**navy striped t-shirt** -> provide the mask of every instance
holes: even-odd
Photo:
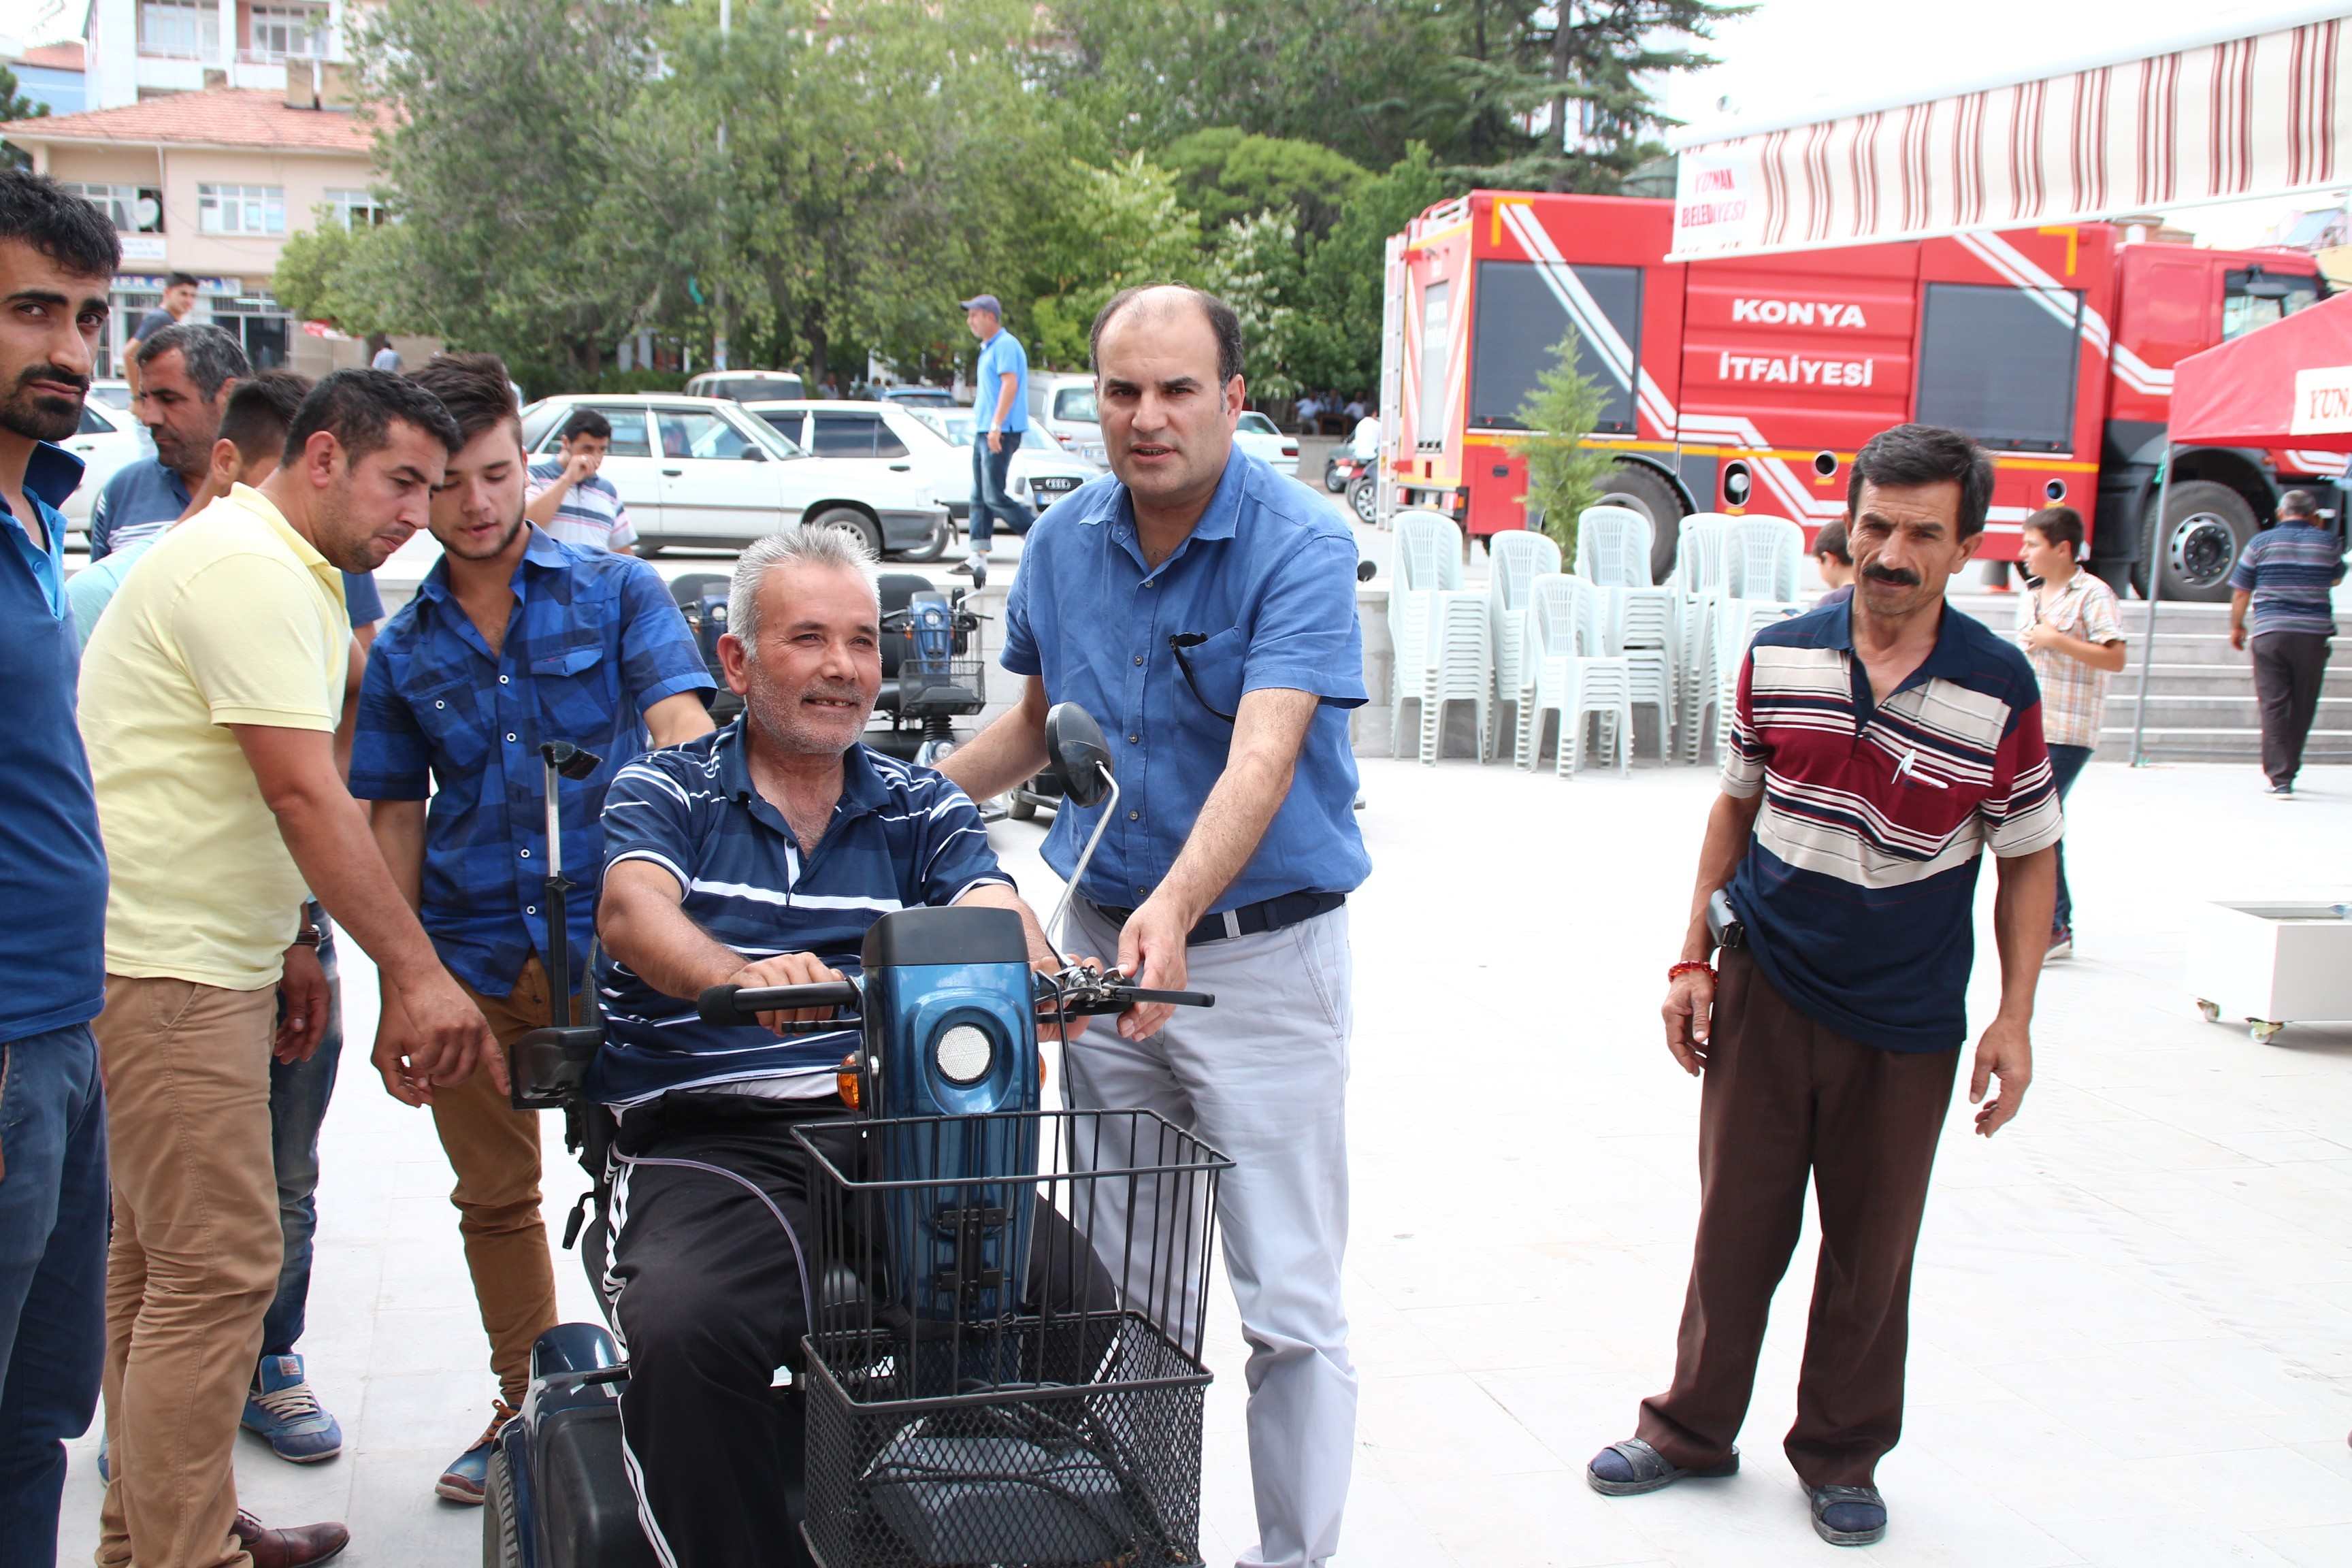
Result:
[[[2331,528],[2314,522],[2283,517],[2274,527],[2258,535],[2244,548],[2230,578],[2231,589],[2251,594],[2250,634],[2256,638],[2273,633],[2296,632],[2332,636],[2336,628],[2330,590],[2346,576],[2343,544]]]
[[[748,961],[803,951],[855,979],[864,934],[882,914],[903,908],[947,906],[982,883],[1012,884],[989,846],[971,801],[944,776],[853,744],[844,755],[844,791],[820,842],[805,857],[781,813],[752,786],[741,717],[733,725],[684,744],[640,757],[617,772],[607,793],[603,819],[606,868],[627,860],[645,860],[667,871],[684,890],[683,910],[698,928]],[[803,1098],[833,1093],[833,1073],[857,1039],[856,1028],[781,1038],[756,1026],[724,1027],[701,1023],[691,1001],[660,994],[608,953],[601,953],[596,978],[606,1029],[590,1089],[604,1103],[625,1110],[674,1090],[695,1089]]]

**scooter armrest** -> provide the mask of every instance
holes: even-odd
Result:
[[[512,1042],[508,1052],[511,1105],[518,1110],[562,1109],[582,1098],[587,1070],[602,1043],[602,1029],[594,1025],[534,1029]]]

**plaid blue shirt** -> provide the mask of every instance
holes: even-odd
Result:
[[[2274,527],[2257,535],[2242,551],[2229,581],[2232,589],[2250,593],[2250,630],[2253,638],[2275,633],[2298,632],[2331,637],[2336,629],[2330,590],[2346,576],[2344,546],[2332,529],[2316,523],[2282,518]]]
[[[751,960],[792,952],[808,952],[846,976],[858,976],[864,935],[881,915],[902,908],[950,906],[980,884],[1012,883],[996,860],[972,802],[945,776],[854,744],[845,752],[843,791],[821,840],[804,856],[792,827],[751,783],[741,718],[724,730],[641,758],[614,779],[605,807],[607,865],[641,859],[667,870],[683,890],[682,911],[712,939]],[[665,996],[605,953],[596,973],[606,1031],[590,1089],[606,1103],[626,1109],[676,1089],[721,1089],[784,1098],[831,1095],[837,1065],[857,1040],[857,1028],[782,1038],[757,1026],[719,1026],[701,1023],[691,1000]]]
[[[512,580],[517,600],[499,652],[494,655],[448,588],[446,562],[438,563],[375,641],[366,666],[352,764],[352,794],[368,801],[430,799],[422,886],[422,921],[452,973],[486,995],[508,995],[527,959],[546,951],[543,741],[569,741],[604,758],[593,776],[562,785],[564,873],[582,889],[571,900],[568,921],[574,978],[593,936],[594,895],[604,858],[600,816],[614,775],[645,751],[644,710],[667,697],[713,687],[692,635],[658,574],[644,562],[560,543],[535,530]]]

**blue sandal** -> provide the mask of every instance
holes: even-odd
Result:
[[[1813,1526],[1818,1535],[1828,1543],[1840,1546],[1863,1546],[1875,1543],[1885,1538],[1888,1513],[1880,1491],[1875,1487],[1832,1485],[1808,1489]]]
[[[1593,1490],[1607,1496],[1631,1496],[1654,1491],[1685,1479],[1721,1479],[1737,1473],[1739,1457],[1736,1447],[1727,1460],[1717,1466],[1699,1468],[1677,1468],[1643,1439],[1633,1438],[1613,1444],[1598,1453],[1587,1467],[1587,1481]]]

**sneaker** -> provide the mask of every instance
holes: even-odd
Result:
[[[2062,927],[2053,932],[2050,944],[2045,953],[2045,963],[2053,962],[2071,958],[2074,952],[2071,927]]]
[[[100,1447],[98,1452],[96,1468],[102,1483],[110,1484],[110,1471],[109,1436],[102,1431]]]
[[[2290,798],[2294,793],[2293,782],[2271,784],[2265,793],[2270,796],[2276,798]]]
[[[967,556],[965,560],[949,569],[949,574],[968,577],[974,576],[976,573],[984,570],[983,558],[975,553]]]
[[[490,1454],[498,1435],[518,1413],[502,1399],[494,1401],[494,1416],[479,1438],[446,1468],[434,1488],[439,1497],[457,1503],[478,1506],[484,1502]]]
[[[267,1440],[277,1457],[296,1464],[317,1463],[338,1456],[343,1442],[339,1422],[324,1409],[307,1383],[302,1360],[298,1354],[262,1357],[246,1403],[241,1426]]]

